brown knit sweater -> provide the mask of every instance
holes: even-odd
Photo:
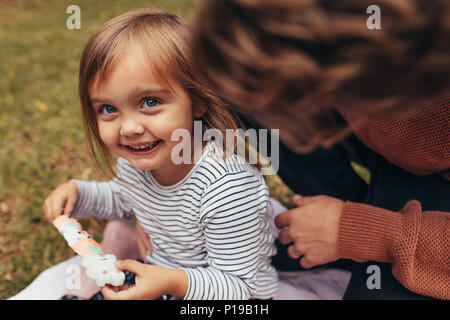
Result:
[[[364,204],[346,202],[340,223],[338,243],[341,257],[361,262],[370,260],[392,264],[392,273],[405,288],[417,293],[442,299],[450,299],[450,212],[422,211],[420,202],[412,199],[398,213]],[[363,125],[352,126],[360,120],[340,110],[360,140],[390,162],[416,175],[425,175],[437,172],[450,182],[450,100],[448,99],[438,104],[427,106],[413,113],[406,115],[379,120],[365,120]],[[442,197],[450,197],[443,193]]]

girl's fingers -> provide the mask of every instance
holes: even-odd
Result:
[[[142,242],[138,236],[137,238],[137,243],[139,254],[141,258],[144,262],[148,262],[146,260],[146,250]]]
[[[46,216],[50,223],[54,222],[53,221],[56,217],[54,211],[55,213],[54,207],[58,206],[55,204],[53,200],[49,200],[49,201],[46,206]]]
[[[139,222],[136,222],[136,237],[139,251],[140,251],[141,256],[145,256],[146,255],[146,251],[149,251],[151,255],[152,253],[152,248],[149,236],[147,234]],[[145,258],[144,261],[146,260]]]
[[[49,210],[49,207],[47,201],[45,201],[43,207],[44,215],[46,219],[50,222],[51,222],[51,214]]]
[[[125,284],[120,286],[119,286],[116,292],[130,289],[132,286],[133,285]]]
[[[117,293],[112,286],[107,285],[102,288],[101,289],[103,296],[108,300],[112,300],[117,299]]]
[[[64,200],[58,199],[59,200],[55,200],[52,205],[52,214],[53,220],[57,217],[62,214],[62,210],[64,206]]]
[[[153,250],[153,249],[151,244],[149,236],[146,234],[145,233],[146,240],[147,241],[143,243],[145,244],[147,251],[149,251],[151,255]]]
[[[68,201],[68,199],[67,198],[57,197],[53,197],[48,200],[46,200],[47,204],[45,210],[47,219],[51,222],[59,216],[63,214],[63,210],[66,205]]]
[[[77,197],[73,196],[72,196],[68,198],[64,208],[64,210],[63,214],[66,215],[70,216],[72,213],[76,203]]]
[[[121,288],[111,286],[109,285],[105,285],[101,290],[104,296],[107,300],[132,300],[137,299],[138,295],[137,296],[138,291],[136,286],[131,286],[124,290],[119,289]]]
[[[120,260],[116,261],[115,265],[118,269],[123,271],[126,270],[131,272],[137,275],[137,276],[141,274],[145,271],[145,265],[137,261],[129,259],[125,259],[127,260]]]
[[[76,183],[71,182],[67,183],[63,183],[55,189],[54,189],[44,202],[43,210],[46,218],[51,222],[59,216],[63,214],[70,216],[74,209],[78,196],[78,188]]]

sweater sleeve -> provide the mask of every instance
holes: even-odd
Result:
[[[267,256],[272,247],[271,235],[267,232],[269,224],[265,216],[268,199],[268,193],[267,188],[261,178],[250,175],[246,172],[232,174],[227,174],[218,180],[211,186],[202,199],[201,220],[206,240],[206,249],[208,253],[208,266],[201,268],[184,268],[188,275],[189,281],[188,290],[184,299],[214,299],[228,299],[239,300],[253,298],[258,280],[256,276],[258,265],[261,261],[259,256],[265,252]],[[268,291],[269,295],[274,293]]]
[[[396,279],[406,288],[417,293],[443,299],[450,299],[449,281],[450,277],[450,213],[435,211],[422,211],[420,202],[411,199],[398,213],[364,204],[347,202],[342,213],[339,230],[338,242],[340,257],[362,262],[368,260],[392,264],[392,272]]]
[[[92,217],[100,219],[129,219],[133,214],[130,204],[121,192],[120,182],[116,177],[110,181],[104,182],[78,180],[74,179],[78,186],[78,198],[73,212],[71,217],[80,218]],[[123,161],[120,157],[117,164],[119,177],[123,175]]]

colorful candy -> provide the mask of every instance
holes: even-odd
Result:
[[[99,244],[94,240],[90,236],[86,231],[84,231],[78,221],[65,215],[61,215],[54,220],[53,224],[63,236],[73,250],[79,255],[83,256],[82,264],[86,269],[87,276],[96,281],[97,286],[103,287],[106,284],[110,284],[115,286],[119,286],[123,284],[125,279],[125,275],[122,271],[118,270],[115,266],[116,257],[111,254],[105,254]]]

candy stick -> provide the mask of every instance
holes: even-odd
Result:
[[[125,275],[122,271],[118,270],[115,266],[116,257],[111,254],[105,254],[100,245],[94,240],[90,236],[86,231],[84,231],[78,221],[65,215],[60,215],[53,222],[53,224],[64,237],[70,246],[78,255],[83,256],[82,264],[86,269],[86,274],[96,282],[98,286],[102,287],[106,284],[110,284],[116,286],[122,285],[125,279]]]

